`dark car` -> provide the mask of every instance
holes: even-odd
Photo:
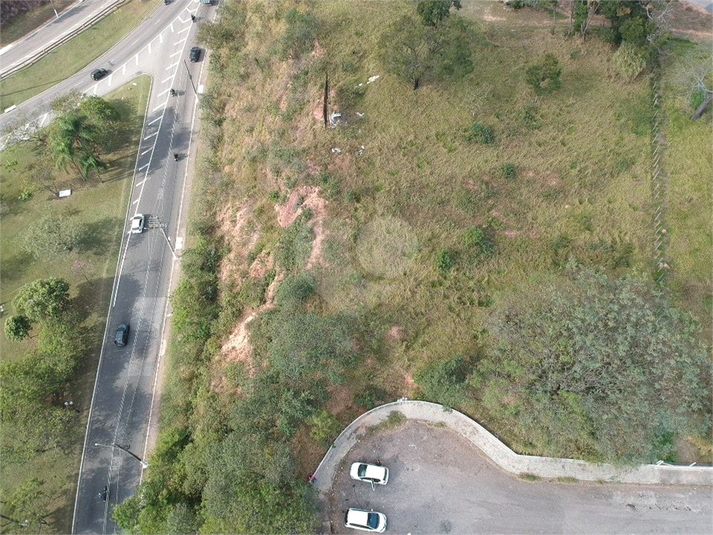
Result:
[[[123,323],[118,326],[115,336],[114,340],[114,344],[119,347],[127,345],[130,328],[129,323]]]
[[[189,58],[191,62],[198,62],[200,58],[201,52],[201,48],[199,47],[192,47],[190,51]]]
[[[96,81],[101,79],[107,75],[109,70],[102,68],[99,69],[96,69],[92,71],[90,75],[92,79]]]

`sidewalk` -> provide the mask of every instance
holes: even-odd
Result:
[[[713,486],[713,467],[657,465],[641,465],[637,467],[618,467],[608,464],[596,464],[579,460],[521,455],[514,452],[478,423],[459,412],[431,402],[402,400],[377,407],[361,415],[342,431],[326,454],[315,472],[315,486],[322,494],[330,490],[335,471],[341,460],[369,429],[385,421],[392,412],[398,412],[409,419],[421,420],[446,426],[462,435],[503,470],[515,475],[529,474],[543,478],[573,478],[577,480],[636,484]]]

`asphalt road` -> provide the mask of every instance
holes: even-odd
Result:
[[[118,270],[97,377],[78,485],[72,533],[115,533],[117,529],[111,518],[111,508],[133,494],[142,477],[142,464],[119,448],[95,447],[95,443],[123,446],[142,458],[147,457],[149,442],[149,421],[155,417],[155,387],[159,361],[165,349],[162,342],[174,260],[166,236],[180,249],[181,233],[184,229],[186,203],[184,179],[193,160],[190,143],[195,134],[193,121],[196,109],[194,87],[200,84],[205,54],[198,63],[187,62],[188,51],[195,43],[196,24],[191,23],[190,13],[197,13],[201,20],[214,17],[214,10],[195,2],[178,1],[157,11],[124,43],[120,43],[96,64],[113,70],[107,78],[90,87],[90,93],[102,94],[142,73],[152,74],[153,84],[138,156],[124,239],[121,248]],[[128,234],[128,221],[136,213],[144,213],[149,221],[164,225],[163,232],[159,227],[150,228],[140,235]],[[129,344],[122,348],[115,347],[112,342],[116,325],[129,321],[132,326]],[[105,503],[97,496],[106,484],[109,488],[109,499]],[[169,93],[172,87],[180,94],[173,98]],[[181,155],[177,163],[172,156],[175,151]]]
[[[397,428],[378,431],[365,437],[352,448],[337,471],[328,502],[323,504],[326,523],[323,531],[329,533],[358,533],[343,526],[344,512],[350,507],[372,509],[385,513],[388,520],[387,533],[396,534],[530,534],[534,533],[561,534],[677,533],[693,535],[713,533],[713,489],[705,488],[565,483],[521,480],[498,469],[470,443],[449,429],[415,421],[409,421]],[[372,489],[370,485],[352,480],[347,471],[353,461],[378,461],[391,470],[389,484]]]
[[[23,38],[0,49],[0,56],[1,62],[0,73],[4,73],[15,66],[19,65],[29,57],[34,57],[48,46],[80,28],[94,17],[101,11],[121,0],[79,0],[60,14],[58,18],[53,18],[40,28],[32,32]]]
[[[177,246],[179,256],[185,224],[188,187],[184,180],[192,171],[194,151],[190,143],[197,131],[195,89],[199,91],[205,58],[205,52],[198,63],[188,63],[188,51],[194,45],[197,25],[215,15],[215,7],[202,5],[196,0],[175,0],[169,6],[162,5],[132,33],[83,71],[68,79],[47,81],[48,90],[0,117],[0,126],[35,118],[41,126],[49,121],[49,104],[59,95],[75,88],[86,94],[101,96],[143,74],[149,74],[153,80],[138,156],[107,324],[94,390],[77,490],[72,533],[115,533],[117,528],[111,519],[111,507],[133,494],[142,477],[142,463],[112,444],[119,444],[144,459],[149,447],[149,424],[156,416],[155,386],[160,358],[164,350],[162,341],[175,259],[166,239]],[[139,235],[128,234],[129,221],[136,212],[146,214],[153,223],[160,221],[165,229],[150,228]],[[117,348],[112,344],[116,326],[124,321],[132,324],[128,346]],[[107,68],[111,74],[97,82],[90,80],[89,72],[98,67]],[[98,496],[106,485],[110,489],[105,502]],[[170,88],[178,89],[179,97],[169,96]],[[198,24],[191,22],[191,13],[197,14]],[[173,152],[181,153],[180,161],[174,161]]]

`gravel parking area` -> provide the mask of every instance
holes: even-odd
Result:
[[[713,494],[710,488],[644,486],[608,484],[559,483],[544,481],[525,481],[505,473],[496,467],[470,443],[448,428],[417,421],[407,421],[399,426],[377,430],[363,437],[347,454],[337,470],[331,491],[323,505],[325,533],[360,533],[344,527],[344,514],[347,508],[356,507],[383,512],[388,518],[387,533],[403,534],[544,533],[685,533],[690,534],[713,533]],[[370,484],[351,480],[348,468],[353,461],[380,462],[391,470],[389,485],[371,488]]]

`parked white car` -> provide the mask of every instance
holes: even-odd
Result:
[[[373,484],[386,485],[389,477],[389,472],[388,468],[376,465],[360,462],[356,462],[351,465],[350,471],[350,475],[352,479],[368,482]]]
[[[345,518],[345,526],[354,529],[379,533],[383,533],[386,529],[387,525],[387,521],[386,517],[383,513],[352,508],[347,511]]]

